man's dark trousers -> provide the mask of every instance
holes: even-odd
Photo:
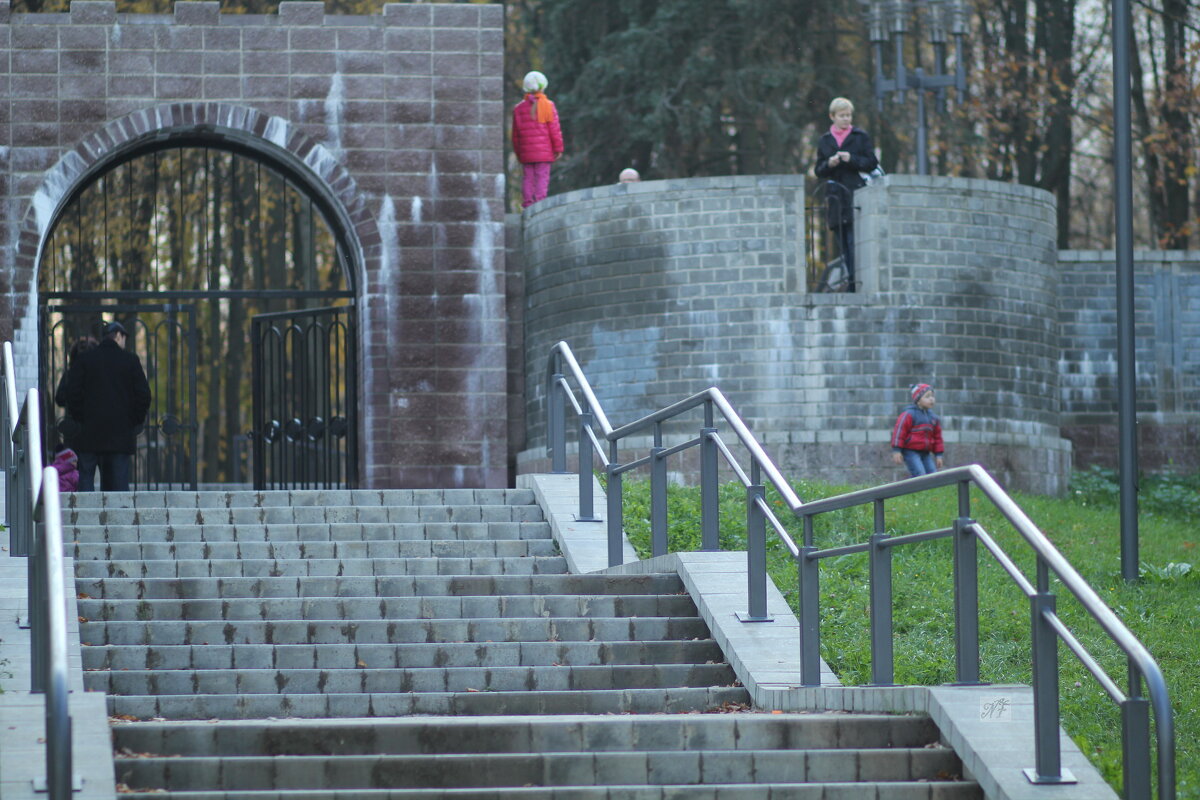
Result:
[[[78,492],[89,492],[95,489],[95,472],[98,466],[101,474],[101,491],[129,491],[131,472],[131,455],[123,453],[78,453],[78,465],[79,473]]]

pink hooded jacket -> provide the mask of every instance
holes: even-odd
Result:
[[[59,492],[77,492],[79,475],[77,464],[77,454],[70,448],[66,448],[56,454],[52,465],[58,473]]]
[[[547,123],[537,123],[533,94],[527,94],[524,100],[514,107],[513,114],[512,139],[514,151],[519,161],[523,164],[551,162],[564,150],[562,135],[556,108],[553,120]]]

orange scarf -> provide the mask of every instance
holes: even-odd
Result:
[[[539,91],[531,94],[535,101],[536,117],[537,123],[548,123],[553,121],[555,115],[553,103],[546,96],[543,92]]]

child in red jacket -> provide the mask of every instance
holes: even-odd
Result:
[[[933,389],[929,384],[919,383],[910,388],[912,404],[904,409],[896,420],[892,434],[893,460],[898,465],[905,465],[913,477],[932,473],[943,466],[944,447],[940,419],[931,410],[935,403]]]
[[[541,72],[531,71],[524,77],[523,86],[527,96],[513,109],[512,139],[515,155],[523,166],[523,208],[547,197],[551,164],[559,158],[564,148],[559,120],[555,106],[543,93],[549,82]]]

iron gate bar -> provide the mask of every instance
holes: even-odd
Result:
[[[353,304],[257,314],[251,320],[253,420],[254,486],[259,489],[293,486],[304,488],[351,488],[357,485],[357,395]],[[335,383],[332,376],[340,376],[340,383]]]

